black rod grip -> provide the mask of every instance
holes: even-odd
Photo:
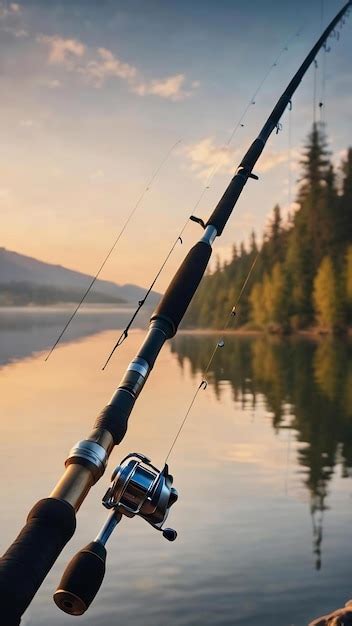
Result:
[[[164,318],[172,322],[173,330],[172,336],[176,333],[178,326],[182,319],[192,299],[203,276],[212,252],[211,246],[204,242],[200,241],[192,247],[179,268],[153,315],[151,319]]]
[[[217,205],[208,220],[206,226],[212,225],[216,228],[217,236],[221,236],[222,233],[240,195],[246,182],[246,177],[237,173],[231,181]]]
[[[26,524],[18,536],[0,560],[0,607],[1,623],[7,626],[16,626],[20,624],[21,618],[51,568],[66,544],[74,533],[76,525],[75,512],[72,506],[64,500],[52,498],[47,498],[38,502],[29,513]]]
[[[118,445],[123,439],[127,431],[128,421],[129,416],[134,406],[136,398],[126,390],[119,387],[115,394],[113,404],[110,404],[105,407],[95,421],[94,428],[99,429],[108,430],[113,437],[114,445]]]
[[[95,597],[102,583],[105,573],[106,549],[102,543],[93,541],[74,556],[68,565],[64,573],[57,589],[53,597],[56,604],[60,609],[69,614],[77,616],[85,613]]]

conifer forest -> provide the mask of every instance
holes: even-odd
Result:
[[[264,330],[277,333],[287,333],[314,328],[321,332],[343,333],[351,326],[352,320],[352,147],[348,148],[345,156],[337,159],[329,152],[325,126],[320,123],[314,123],[302,152],[294,211],[284,219],[279,205],[275,205],[268,227],[263,234],[253,231],[248,245],[233,246],[232,259],[222,264],[218,261],[215,270],[206,275],[197,292],[186,320],[187,327],[222,328],[237,298],[254,262],[256,262],[236,313],[236,326],[250,330]]]

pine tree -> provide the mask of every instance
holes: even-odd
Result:
[[[276,263],[273,268],[270,278],[270,283],[268,291],[269,295],[266,298],[266,307],[268,319],[275,324],[278,324],[283,329],[287,323],[286,297],[286,291],[285,287],[286,285],[284,272],[281,263]]]
[[[264,307],[263,292],[263,288],[260,283],[256,283],[253,287],[250,293],[249,299],[251,308],[251,318],[254,324],[260,327],[260,328],[264,328],[267,320],[266,312]]]
[[[336,233],[337,245],[340,251],[347,248],[345,247],[352,242],[352,148],[348,149],[346,158],[343,162],[341,168],[343,177],[342,182],[342,194],[339,199],[337,209],[335,229]]]
[[[306,199],[311,197],[316,198],[322,190],[322,182],[325,178],[328,169],[330,164],[328,157],[329,153],[327,147],[327,143],[324,126],[318,123],[314,123],[303,153],[303,157],[300,162],[302,169],[301,184],[298,201],[302,205]]]
[[[349,245],[346,256],[345,283],[345,291],[346,311],[347,323],[350,324],[352,323],[352,245]]]
[[[252,230],[250,238],[250,251],[253,255],[253,253],[256,255],[258,251],[258,248],[256,238],[256,234],[254,230]]]
[[[320,238],[319,249],[315,263],[319,263],[325,255],[329,255],[335,258],[338,254],[340,249],[340,242],[336,230],[336,225],[338,209],[338,198],[336,186],[336,178],[333,166],[330,164],[327,170],[324,183],[325,183],[322,195],[320,208],[319,223]]]
[[[239,309],[241,314],[236,323],[245,324],[249,319],[262,329],[270,324],[285,329],[290,327],[294,330],[307,327],[317,321],[326,328],[338,330],[346,321],[352,324],[352,148],[349,149],[341,167],[342,172],[339,187],[336,182],[336,174],[329,160],[324,130],[321,125],[314,124],[304,149],[301,183],[297,199],[298,208],[287,223],[283,224],[279,205],[274,206],[273,216],[264,234],[262,244],[258,245],[256,235],[252,230],[247,248],[243,243],[233,246],[231,260],[221,264],[219,259],[201,283],[190,308],[186,321],[191,326],[219,327],[236,300],[259,249],[259,256],[249,282],[242,296]]]
[[[273,216],[269,226],[268,239],[269,237],[269,250],[270,258],[272,263],[281,262],[283,259],[284,250],[283,247],[283,239],[281,211],[279,205],[275,205],[273,212]]]
[[[300,212],[295,215],[305,222],[306,228],[306,236],[312,249],[311,266],[315,270],[320,261],[320,255],[322,240],[322,219],[324,200],[324,189],[326,185],[326,180],[330,164],[328,157],[327,142],[323,125],[314,123],[306,145],[301,163],[302,169],[301,185],[298,198],[300,206]]]
[[[295,330],[303,328],[311,323],[313,319],[313,308],[311,298],[312,291],[313,273],[311,265],[312,261],[312,253],[306,224],[299,214],[295,219],[295,226],[289,234],[287,252],[285,262],[285,267],[287,275],[289,298],[290,300],[288,309],[290,318],[290,323]]]
[[[321,263],[314,281],[314,293],[313,295],[317,322],[324,328],[330,330],[337,329],[341,320],[337,284],[331,257],[325,256]]]

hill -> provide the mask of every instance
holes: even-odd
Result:
[[[66,268],[60,265],[51,264],[4,248],[0,248],[0,305],[51,304],[62,302],[69,302],[78,301],[90,283],[93,277],[87,274]],[[131,302],[135,303],[145,295],[145,289],[137,285],[131,284],[119,285],[109,281],[97,280],[86,302],[115,303],[124,303]],[[161,295],[156,292],[151,292],[149,301],[153,306],[159,299]]]

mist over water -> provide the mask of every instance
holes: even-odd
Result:
[[[31,355],[42,350],[47,350],[51,348],[69,319],[76,305],[69,306],[37,307],[8,307],[0,308],[0,367],[5,364]],[[132,306],[98,306],[85,304],[81,309],[75,321],[70,324],[59,342],[63,344],[68,342],[77,341],[84,337],[98,333],[108,329],[121,329],[127,324],[135,310]],[[138,320],[139,324],[146,325],[149,311],[147,306],[146,309],[139,313]]]
[[[348,340],[250,337],[228,336],[208,375],[208,388],[200,393],[169,462],[180,497],[167,522],[178,531],[178,539],[171,545],[141,520],[124,520],[108,543],[107,575],[97,598],[80,623],[105,626],[124,624],[151,626],[222,626],[259,624],[263,626],[304,626],[312,618],[339,606],[351,597],[351,558],[350,551],[352,520],[352,346]],[[68,335],[45,365],[43,359],[64,320],[43,311],[0,316],[0,388],[2,412],[2,430],[0,459],[2,516],[1,550],[5,550],[23,524],[28,511],[37,500],[48,495],[61,474],[69,448],[89,433],[93,420],[112,395],[127,364],[137,350],[144,333],[134,329],[103,374],[99,369],[126,321],[125,313],[91,311],[78,317]],[[95,537],[106,516],[101,501],[113,469],[127,452],[138,451],[149,455],[154,463],[161,466],[216,341],[216,336],[181,334],[164,348],[131,417],[127,437],[113,453],[105,476],[92,490],[78,514],[77,532],[48,576],[23,621],[28,625],[65,625],[75,619],[60,613],[51,598],[69,558]]]

